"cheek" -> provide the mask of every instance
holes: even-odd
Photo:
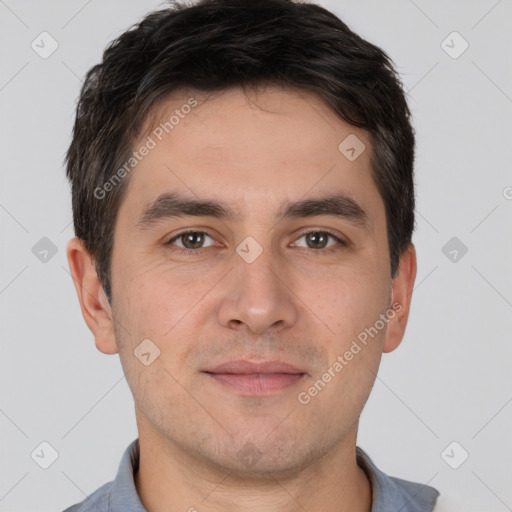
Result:
[[[197,333],[192,327],[204,325],[196,318],[202,304],[197,302],[206,292],[199,287],[175,281],[154,269],[147,269],[133,278],[124,286],[123,293],[117,300],[116,316],[119,320],[116,330],[116,338],[123,341],[119,353],[128,382],[136,401],[148,417],[160,418],[160,412],[169,409],[178,412],[187,402],[187,397],[179,383],[189,388],[187,369],[187,355],[193,346],[193,341]]]
[[[313,295],[316,305],[312,310],[317,311],[323,323],[329,327],[331,332],[324,330],[326,334],[323,340],[328,365],[311,379],[310,387],[305,390],[307,399],[311,400],[318,413],[319,418],[329,416],[335,424],[344,425],[349,417],[355,419],[368,398],[380,363],[386,324],[379,320],[381,314],[385,314],[387,307],[387,298],[384,285],[377,280],[375,274],[357,273],[333,279]],[[376,322],[380,322],[376,330]]]
[[[125,286],[119,304],[121,311],[120,320],[127,329],[120,333],[123,338],[129,340],[129,344],[123,350],[125,358],[133,359],[137,364],[135,370],[139,372],[138,363],[133,356],[133,352],[142,341],[148,339],[157,347],[158,358],[152,366],[163,367],[180,380],[187,380],[188,360],[191,352],[195,351],[206,323],[213,313],[208,294],[212,286],[218,279],[199,279],[187,273],[172,272],[157,266],[139,272]],[[156,376],[151,376],[148,383],[155,387]],[[166,378],[171,378],[168,373]]]
[[[322,324],[326,326],[325,330],[326,338],[333,338],[336,346],[342,345],[357,335],[363,329],[377,320],[387,307],[387,299],[386,288],[383,282],[382,275],[375,271],[370,271],[353,267],[331,272],[322,280],[312,280],[303,281],[302,290],[299,295],[307,298],[307,304]],[[329,332],[333,336],[328,336]]]
[[[137,267],[127,264],[118,275],[121,291],[118,295],[118,302],[121,303],[126,321],[133,326],[136,334],[148,337],[153,336],[159,339],[163,337],[179,324],[180,319],[193,309],[200,299],[207,291],[207,283],[202,284],[192,273],[174,270],[161,264],[155,264],[144,267]]]

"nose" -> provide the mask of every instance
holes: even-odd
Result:
[[[249,263],[240,258],[235,267],[226,277],[225,287],[221,304],[218,310],[219,320],[222,326],[235,330],[244,330],[251,333],[260,335],[268,331],[279,332],[292,326],[297,322],[298,315],[297,298],[290,286],[284,267],[278,265],[270,250],[266,249],[260,254],[256,260]]]

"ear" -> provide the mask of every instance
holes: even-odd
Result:
[[[408,319],[414,284],[416,276],[417,266],[416,252],[413,244],[410,244],[403,253],[400,259],[398,272],[394,278],[392,284],[391,307],[395,311],[393,318],[391,313],[386,332],[383,350],[384,354],[390,352],[396,349],[402,341],[405,331]]]
[[[106,354],[113,354],[118,352],[113,326],[112,311],[93,263],[93,259],[85,247],[81,239],[75,237],[68,242],[67,249],[67,257],[71,273],[84,319],[95,338],[96,348]]]

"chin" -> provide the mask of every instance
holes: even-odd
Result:
[[[231,473],[229,478],[235,480],[257,480],[263,482],[273,482],[277,479],[292,479],[298,476],[304,469],[312,464],[314,460],[321,458],[329,449],[320,446],[315,450],[308,449],[301,440],[291,441],[290,437],[281,440],[273,439],[269,442],[268,437],[257,440],[232,443],[225,447],[218,447],[215,451],[215,456],[211,458],[205,455],[213,464],[224,472]]]

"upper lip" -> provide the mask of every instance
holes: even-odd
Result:
[[[247,360],[235,360],[220,364],[220,365],[204,371],[208,373],[224,374],[228,373],[233,374],[272,374],[276,373],[287,374],[302,374],[306,372],[299,369],[291,364],[275,360],[268,361],[254,362]]]

